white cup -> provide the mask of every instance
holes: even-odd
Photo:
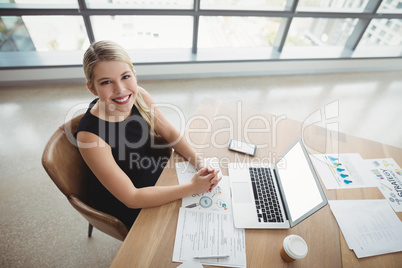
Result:
[[[284,239],[282,248],[280,254],[283,260],[288,263],[292,262],[296,260],[302,259],[307,255],[308,251],[308,247],[304,239],[299,236],[295,235],[289,235]]]

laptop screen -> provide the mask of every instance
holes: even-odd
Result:
[[[300,138],[298,140],[280,160],[276,163],[276,170],[279,176],[279,181],[283,199],[288,212],[289,222],[293,222],[293,226],[303,220],[316,211],[325,205],[327,201],[317,176],[302,142]]]

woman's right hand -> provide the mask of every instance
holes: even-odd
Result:
[[[215,177],[216,177],[219,171],[220,170],[212,170],[208,167],[204,167],[199,170],[194,176],[191,182],[192,186],[193,186],[194,192],[193,194],[199,194],[207,192],[210,190],[213,183],[210,181]]]

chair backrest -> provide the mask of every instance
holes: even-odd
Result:
[[[86,202],[87,198],[90,171],[80,154],[75,142],[74,133],[77,128],[79,122],[83,115],[80,115],[65,123],[53,134],[45,148],[42,158],[42,164],[49,175],[56,185],[67,198],[75,196]]]
[[[84,217],[88,220],[89,224],[88,236],[90,237],[92,232],[92,226],[109,235],[124,242],[128,230],[125,225],[118,219],[101,211],[92,208],[88,202],[88,196],[90,171],[83,159],[76,145],[74,134],[83,115],[80,115],[67,122],[57,129],[57,130],[50,139],[45,148],[42,157],[42,164],[49,176],[60,190],[67,198],[72,206]]]

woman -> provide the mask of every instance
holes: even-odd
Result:
[[[185,140],[181,138],[179,133],[155,106],[153,100],[147,91],[137,85],[136,74],[130,58],[125,50],[119,45],[110,41],[99,41],[90,46],[85,54],[83,63],[88,89],[98,98],[94,100],[81,120],[76,132],[77,142],[81,155],[93,174],[90,193],[94,207],[119,218],[130,229],[141,208],[159,206],[193,194],[197,194],[212,190],[219,182],[221,178],[218,174],[219,170],[215,170],[209,167],[205,167],[202,157],[198,156]],[[155,148],[151,145],[155,139],[162,139],[173,146],[174,150],[190,161],[199,170],[190,183],[182,185],[166,186],[154,186],[167,161],[168,155],[165,149]]]

